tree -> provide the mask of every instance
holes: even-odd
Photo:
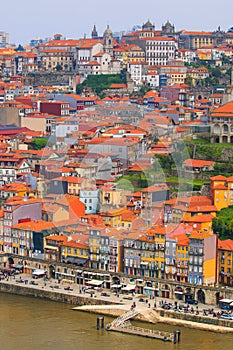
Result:
[[[225,208],[218,212],[217,217],[213,219],[212,228],[213,226],[213,231],[217,234],[218,234],[220,239],[233,239],[233,206],[229,206],[228,208]]]
[[[39,150],[43,148],[47,145],[47,140],[43,138],[35,138],[30,144],[32,148],[32,149]]]
[[[188,74],[185,80],[185,84],[189,85],[191,88],[193,85],[193,78],[189,75]]]

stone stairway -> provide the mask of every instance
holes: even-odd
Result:
[[[135,309],[131,310],[130,310],[126,312],[122,315],[115,319],[109,326],[110,328],[113,327],[118,327],[125,323],[128,320],[138,315],[140,312]]]

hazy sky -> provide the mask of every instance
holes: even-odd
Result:
[[[100,36],[101,36],[108,23],[113,31],[129,30],[136,24],[142,24],[149,18],[155,25],[157,29],[161,29],[161,25],[169,19],[171,23],[175,24],[176,30],[184,29],[191,30],[215,30],[220,25],[223,30],[227,30],[233,26],[233,0],[168,0],[36,0],[11,0],[11,2],[5,1],[1,1],[0,14],[0,31],[7,31],[10,35],[10,42],[28,44],[30,40],[38,36],[42,38],[49,37],[56,33],[60,33],[67,38],[80,38],[85,32],[89,37],[94,23],[95,23]]]

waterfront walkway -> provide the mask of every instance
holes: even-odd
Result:
[[[132,296],[116,295],[108,290],[104,296],[102,293],[95,290],[94,295],[89,293],[88,289],[85,293],[79,285],[72,284],[70,289],[67,290],[65,286],[59,283],[55,280],[44,281],[43,279],[32,279],[30,276],[22,274],[21,276],[10,277],[7,279],[1,280],[0,284],[18,286],[15,294],[27,295],[25,289],[23,294],[20,291],[20,286],[24,289],[30,288],[31,291],[35,290],[34,294],[38,297],[40,297],[38,292],[41,291],[46,292],[46,299],[56,300],[55,296],[58,294],[61,296],[60,301],[67,302],[66,299],[74,297],[79,300],[86,299],[78,305],[87,304],[74,308],[74,310],[95,313],[117,317],[121,315],[130,309],[133,303],[135,303],[137,312],[138,312],[137,319],[140,320],[153,323],[160,322],[180,326],[190,327],[205,330],[209,330],[217,332],[233,332],[233,321],[228,321],[227,327],[213,324],[213,316],[209,315],[202,317],[200,322],[195,321],[195,315],[189,314],[189,321],[183,312],[176,313],[174,310],[163,310],[160,306],[161,298],[156,298],[156,307],[154,307],[155,301],[148,299],[144,296],[144,301],[140,303],[140,295]],[[212,305],[198,305],[199,311],[201,314],[202,310],[212,308]],[[174,300],[165,300],[168,302],[174,303]],[[109,305],[98,305],[104,302]],[[87,298],[92,305],[88,305]],[[29,284],[33,281],[38,284]]]

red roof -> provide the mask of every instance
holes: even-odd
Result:
[[[227,179],[227,178],[221,175],[216,175],[218,176],[211,177],[210,180],[213,181],[226,181]]]
[[[226,250],[231,251],[233,251],[233,240],[227,239],[229,240],[223,240],[225,241],[218,240],[218,249]]]
[[[196,167],[199,168],[207,167],[212,166],[216,163],[212,161],[203,160],[193,159],[187,159],[183,162],[184,166],[194,167],[195,169]]]

